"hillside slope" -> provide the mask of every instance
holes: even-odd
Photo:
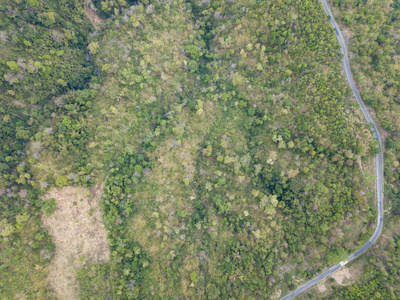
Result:
[[[34,248],[29,245],[30,233],[17,230],[16,213],[29,213],[38,225],[43,195],[52,188],[73,185],[87,187],[104,183],[102,206],[110,247],[110,261],[104,264],[88,263],[75,275],[81,286],[81,297],[87,299],[165,298],[278,297],[315,275],[323,268],[341,260],[369,238],[375,220],[372,159],[378,150],[341,72],[339,46],[318,1],[285,1],[261,4],[248,0],[233,3],[229,1],[172,1],[168,4],[115,4],[114,16],[104,21],[97,31],[74,32],[72,41],[67,41],[70,28],[93,28],[85,17],[82,4],[75,1],[77,26],[71,21],[44,26],[43,35],[52,30],[64,31],[64,39],[57,48],[52,44],[40,54],[29,52],[22,36],[15,43],[18,55],[8,53],[2,66],[4,94],[1,99],[4,141],[2,162],[3,182],[1,221],[10,228],[1,243],[2,250],[9,254],[1,258],[7,272],[7,278],[1,279],[4,298],[16,296],[20,271],[11,268],[11,264],[27,266],[11,255],[19,241],[27,241],[19,251],[32,253],[32,263],[45,267],[49,261],[40,261],[40,255],[46,247],[53,252],[47,232]],[[16,8],[30,12],[36,1],[26,1],[12,7],[2,5],[4,14]],[[101,11],[95,0],[92,4],[102,18],[110,17],[111,12]],[[25,293],[35,298],[38,292],[27,285]],[[29,58],[37,69],[29,76]],[[54,63],[68,66],[51,71]],[[49,7],[41,14],[50,18]],[[42,283],[47,273],[43,272],[38,282]]]

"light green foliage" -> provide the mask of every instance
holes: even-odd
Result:
[[[27,2],[29,6],[30,6],[34,8],[35,8],[39,7],[39,3],[38,0],[28,0]]]
[[[68,183],[68,178],[65,176],[59,176],[56,181],[56,185],[60,187],[66,186]]]
[[[8,63],[7,61],[7,66],[13,71],[18,71],[19,69],[19,68],[18,64],[14,61],[9,61]]]
[[[189,45],[185,47],[185,51],[186,53],[192,60],[197,62],[199,59],[201,55],[201,53],[198,48],[198,46],[194,45]]]
[[[12,224],[9,224],[6,219],[4,219],[0,221],[0,225],[2,229],[0,232],[1,236],[3,237],[7,237],[13,233],[14,231],[14,226],[13,228]]]
[[[16,216],[16,222],[19,223],[25,223],[29,218],[30,217],[28,213],[26,212],[22,213],[24,214],[20,214]]]
[[[51,198],[43,201],[41,209],[43,213],[44,213],[46,217],[50,217],[55,211],[57,207],[56,199],[55,198]]]
[[[99,48],[99,44],[97,42],[93,42],[88,45],[88,49],[89,49],[91,54],[96,54]]]
[[[194,72],[198,71],[199,67],[198,63],[196,61],[192,60],[190,60],[188,64],[189,69],[191,73],[196,73]]]
[[[20,214],[16,216],[16,228],[20,231],[24,229],[25,223],[29,218],[30,217],[28,213],[26,212],[22,213],[24,214]]]

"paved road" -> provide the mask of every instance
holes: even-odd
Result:
[[[378,216],[377,225],[375,231],[367,243],[360,248],[359,250],[352,254],[344,261],[326,270],[322,273],[296,290],[280,299],[285,300],[292,299],[327,277],[349,262],[361,255],[376,242],[381,233],[383,224],[383,154],[381,153],[375,157],[376,177],[376,183]],[[369,114],[359,93],[354,82],[350,69],[350,66],[346,46],[340,30],[336,23],[328,5],[325,0],[321,0],[323,6],[327,15],[330,16],[330,22],[335,30],[337,39],[339,41],[344,58],[344,67],[348,82],[361,109],[367,122],[372,123],[375,137],[379,142],[379,146],[382,150],[380,136],[375,123]]]

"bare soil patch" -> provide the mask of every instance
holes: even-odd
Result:
[[[93,10],[86,6],[84,6],[84,10],[86,15],[89,19],[93,25],[96,30],[98,30],[101,24],[102,24],[102,20]]]
[[[348,267],[344,267],[340,269],[324,280],[318,283],[314,289],[317,293],[319,298],[323,296],[330,295],[332,291],[331,286],[334,285],[346,286],[350,285],[354,283],[359,279],[361,274],[362,274],[363,264],[359,264],[355,265],[352,265]],[[328,279],[332,278],[336,281],[334,283],[330,283]]]
[[[325,284],[325,280],[317,284],[317,288],[320,293],[325,293],[327,290],[327,288]]]
[[[100,201],[102,190],[102,186],[98,186],[89,190],[84,188],[68,187],[60,189],[54,189],[46,194],[45,199],[55,198],[57,203],[57,208],[54,214],[47,218],[42,215],[42,222],[52,236],[56,246],[55,255],[48,268],[49,275],[47,280],[60,299],[79,299],[78,294],[78,287],[74,277],[77,269],[82,266],[87,261],[99,262],[109,261],[109,251],[106,230],[101,218]]]
[[[337,283],[341,285],[345,284],[346,282],[352,278],[352,276],[349,271],[349,269],[345,267],[337,271],[333,274],[332,273],[331,277],[334,278]]]
[[[14,100],[13,103],[17,106],[22,107],[26,107],[26,104],[21,102],[17,100]]]

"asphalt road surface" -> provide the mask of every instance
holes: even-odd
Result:
[[[375,158],[376,176],[376,184],[378,216],[377,226],[373,234],[367,243],[354,253],[349,256],[346,260],[328,269],[313,279],[289,294],[280,299],[282,300],[286,300],[294,298],[333,273],[354,259],[361,255],[376,242],[380,235],[382,230],[383,222],[383,153],[379,153]],[[361,97],[357,89],[352,76],[350,68],[347,50],[343,37],[339,28],[336,23],[328,5],[325,0],[321,0],[323,6],[326,13],[330,18],[330,22],[335,30],[337,38],[340,44],[344,62],[343,64],[348,82],[367,122],[372,124],[375,138],[379,141],[379,146],[382,150],[380,136],[375,123],[369,114]]]

